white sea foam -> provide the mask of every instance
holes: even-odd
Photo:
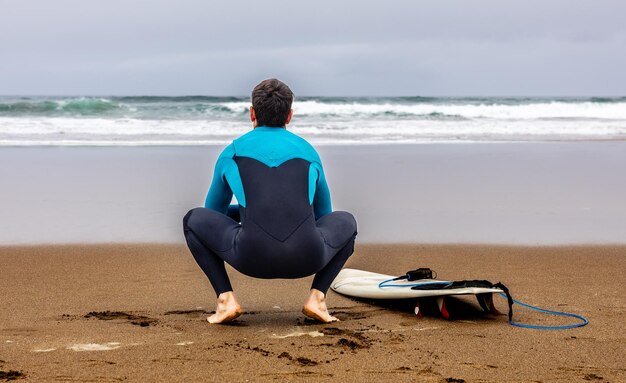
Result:
[[[520,120],[484,120],[450,121],[398,120],[386,122],[375,120],[353,120],[349,121],[324,121],[295,124],[289,129],[315,143],[341,143],[345,144],[362,143],[451,141],[518,141],[626,139],[626,121],[576,121],[536,120],[531,122]],[[0,118],[0,146],[43,145],[191,145],[224,144],[252,129],[247,123],[226,121],[168,120],[164,121],[144,120],[71,119],[67,118],[30,119]]]
[[[626,102],[608,103],[583,102],[577,103],[551,101],[547,102],[508,105],[504,104],[482,103],[473,104],[417,103],[395,103],[390,101],[379,103],[329,103],[317,101],[297,101],[292,105],[296,116],[334,115],[341,116],[360,116],[377,115],[388,113],[390,118],[397,116],[456,116],[460,118],[521,119],[581,119],[626,119]],[[250,102],[229,102],[220,104],[237,113],[245,113],[250,106]]]
[[[598,102],[587,99],[576,101],[529,99],[434,99],[430,102],[401,99],[317,99],[294,102],[295,119],[289,128],[316,144],[364,144],[387,143],[579,140],[626,139],[626,102],[621,99]],[[155,99],[138,97],[118,100],[81,98],[53,100],[0,100],[0,146],[54,145],[191,145],[224,144],[250,130],[252,125],[247,118],[249,100],[226,100],[197,97]]]
[[[103,344],[93,343],[77,344],[73,344],[67,348],[74,351],[104,351],[113,350],[121,347],[119,342],[110,342]]]

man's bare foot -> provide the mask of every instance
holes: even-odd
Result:
[[[316,289],[311,289],[311,292],[304,305],[302,311],[306,316],[318,321],[326,323],[334,322],[340,320],[335,317],[330,315],[327,309],[325,301],[325,295],[320,291]]]
[[[216,324],[225,323],[233,320],[242,314],[243,312],[232,291],[222,293],[218,296],[217,303],[216,312],[212,315],[207,318],[207,321],[212,324]]]

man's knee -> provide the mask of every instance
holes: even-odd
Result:
[[[353,254],[354,250],[355,242],[357,234],[357,224],[356,220],[352,214],[348,212],[344,211],[337,211],[338,215],[339,215],[341,220],[346,227],[345,232],[351,234],[347,241],[343,247],[343,252],[345,252],[347,257],[349,257]]]
[[[337,211],[333,213],[333,214],[337,215],[339,220],[341,220],[343,225],[346,229],[345,230],[350,233],[354,233],[355,237],[357,233],[357,223],[355,218],[351,213],[344,211]]]
[[[317,221],[317,225],[321,232],[326,243],[335,248],[342,248],[349,240],[353,240],[357,233],[357,224],[354,216],[350,213],[343,211],[336,211],[321,218]]]
[[[192,209],[184,216],[183,221],[183,228],[185,232],[191,230],[194,225],[198,220],[198,216],[202,214],[201,211],[206,209],[202,208],[199,207],[197,208]]]

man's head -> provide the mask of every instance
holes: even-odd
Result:
[[[277,79],[267,79],[258,84],[252,91],[252,107],[250,110],[250,116],[255,126],[283,127],[289,123],[291,119],[292,113],[291,107],[294,96],[292,92],[288,86]]]

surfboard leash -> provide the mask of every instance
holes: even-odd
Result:
[[[509,319],[509,324],[513,326],[532,329],[545,330],[563,330],[586,326],[589,322],[587,318],[581,315],[576,314],[557,311],[549,310],[530,305],[511,298],[513,303],[517,304],[523,307],[536,311],[540,312],[560,316],[576,318],[582,322],[569,325],[548,326],[538,325],[534,325],[516,322],[513,321],[511,316]],[[499,295],[508,299],[510,298],[504,294],[499,292]]]
[[[508,320],[510,325],[523,328],[542,330],[562,330],[575,328],[584,326],[589,323],[588,319],[582,316],[576,314],[550,310],[545,309],[530,305],[517,300],[513,299],[508,288],[500,282],[494,284],[485,280],[466,280],[453,282],[448,286],[443,288],[483,287],[494,288],[500,289],[504,292],[498,294],[507,300],[508,308]],[[513,321],[513,305],[515,304],[536,311],[553,315],[577,318],[582,322],[569,325],[546,326],[542,325],[534,325],[516,322]],[[427,289],[431,288],[429,285]]]
[[[438,282],[436,281],[411,284],[391,284],[391,282],[405,279],[409,281],[431,279],[436,278],[437,273],[428,268],[421,268],[407,272],[405,275],[379,282],[378,288],[395,287],[410,288],[415,290],[446,289],[468,287],[479,287],[498,288],[504,292],[498,294],[507,300],[508,308],[508,321],[510,325],[523,328],[542,330],[562,330],[583,327],[589,323],[587,318],[580,315],[558,311],[549,310],[530,305],[517,300],[513,299],[508,288],[500,282],[494,284],[485,280],[467,280],[451,282]],[[550,326],[526,324],[513,321],[513,305],[515,304],[539,312],[553,315],[576,318],[582,322],[569,325],[564,325]]]
[[[588,319],[580,315],[557,311],[549,310],[530,305],[517,300],[513,299],[507,287],[500,282],[493,284],[488,281],[475,281],[478,282],[485,282],[491,284],[492,287],[501,289],[504,293],[497,293],[502,297],[507,299],[509,309],[508,314],[508,320],[510,325],[523,328],[542,330],[562,330],[583,327],[589,323]],[[581,320],[581,322],[569,325],[546,326],[542,325],[534,325],[516,322],[513,321],[513,304],[517,304],[521,306],[538,312],[567,317],[572,317]],[[464,282],[472,282],[470,281],[461,281]]]

